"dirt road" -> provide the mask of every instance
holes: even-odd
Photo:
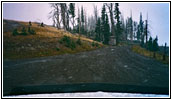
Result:
[[[168,65],[165,65],[155,60],[150,58],[144,57],[131,51],[129,47],[125,46],[119,47],[109,47],[98,49],[93,51],[83,52],[75,54],[68,54],[56,56],[39,58],[11,61],[13,60],[4,60],[3,65],[3,88],[4,94],[8,94],[13,88],[17,86],[34,85],[52,85],[70,83],[108,83],[133,85],[150,86],[164,87],[168,87],[169,83],[169,69]]]

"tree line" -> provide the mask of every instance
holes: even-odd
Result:
[[[148,16],[146,20],[143,20],[142,15],[142,13],[140,13],[140,18],[139,22],[134,21],[132,17],[132,13],[131,12],[131,16],[126,19],[125,20],[119,8],[119,3],[104,3],[102,6],[101,11],[101,15],[98,14],[99,10],[98,10],[96,5],[93,5],[93,15],[89,16],[87,15],[87,11],[83,6],[79,7],[76,9],[75,3],[51,3],[52,10],[50,13],[50,17],[53,21],[53,26],[59,29],[62,28],[72,33],[76,33],[84,35],[95,40],[103,43],[108,45],[110,40],[110,36],[114,36],[117,45],[122,41],[135,41],[139,42],[141,46],[147,48],[147,49],[155,51],[159,49],[150,49],[153,48],[158,48],[158,38],[157,36],[154,40],[150,35],[148,19]],[[78,15],[76,17],[76,10]],[[155,47],[152,46],[154,45]]]

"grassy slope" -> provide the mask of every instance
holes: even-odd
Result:
[[[59,41],[64,35],[71,37],[72,40],[76,42],[79,37],[79,35],[75,35],[61,29],[62,30],[57,30],[56,28],[48,26],[42,27],[38,26],[38,24],[33,22],[31,28],[35,30],[36,31],[36,35],[32,35],[22,36],[23,35],[13,36],[11,31],[15,29],[13,28],[17,28],[19,31],[20,32],[23,26],[27,29],[28,29],[28,22],[14,21],[8,20],[4,20],[3,23],[3,57],[6,59],[14,59],[29,58],[45,56],[49,56],[62,54],[69,53],[76,53],[78,52],[92,50],[97,48],[99,47],[92,46],[92,42],[94,41],[83,36],[80,37],[82,44],[83,45],[77,45],[75,49],[73,50],[65,46],[63,45],[65,44],[60,44]],[[101,47],[104,46],[100,43],[98,43],[100,48]],[[59,48],[59,50],[56,49]]]
[[[133,45],[135,46],[132,46],[132,50],[135,52],[144,56],[153,58],[153,52],[149,51],[144,48],[141,47],[137,45]],[[164,61],[162,60],[163,56],[163,54],[157,53],[156,54],[156,58],[155,59],[165,64],[168,64],[169,62],[169,58],[170,57],[166,56],[166,60]]]

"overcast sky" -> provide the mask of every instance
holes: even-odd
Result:
[[[158,39],[159,45],[165,44],[166,41],[169,46],[169,4],[167,3],[119,3],[119,7],[125,19],[129,16],[131,15],[131,10],[133,19],[134,20],[138,22],[139,20],[140,12],[142,12],[143,18],[143,20],[145,20],[148,12],[148,15],[150,27],[149,27],[151,34],[152,37],[155,38],[157,34],[159,41]],[[3,3],[3,18],[8,19],[18,20],[23,21],[36,21],[40,22],[40,21],[50,25],[52,25],[52,20],[48,18],[49,13],[51,10],[52,9],[48,3]],[[87,11],[88,16],[89,15],[93,14],[93,5],[97,5],[98,6],[99,14],[100,16],[101,8],[103,3],[85,3],[81,2],[83,3],[78,3],[76,4],[76,8],[80,7],[82,4]]]

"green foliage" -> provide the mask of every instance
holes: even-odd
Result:
[[[75,3],[70,3],[69,6],[70,10],[69,8],[69,13],[71,14],[74,19],[75,15]]]
[[[62,45],[63,44],[67,47],[72,49],[72,50],[76,48],[76,44],[75,43],[70,37],[66,36],[65,36],[59,41]]]
[[[14,37],[15,36],[19,34],[19,33],[17,29],[14,29],[12,33]]]
[[[29,26],[32,26],[31,21],[29,21]]]
[[[24,26],[22,29],[21,35],[27,35],[26,28]]]
[[[105,25],[104,26],[105,30],[104,35],[104,39],[103,43],[105,44],[109,44],[109,40],[110,32],[110,28],[109,23],[108,16],[109,15],[105,14],[106,19],[105,20]]]
[[[44,27],[44,23],[42,22],[40,26],[43,27]]]
[[[149,51],[153,51],[153,42],[152,37],[150,37],[148,43],[147,44],[147,48]]]
[[[56,50],[59,51],[61,49],[57,47],[56,46]]]
[[[81,8],[81,22],[84,23],[84,16],[83,5]]]
[[[36,34],[35,30],[31,29],[31,27],[28,27],[28,33],[32,35],[35,35]]]
[[[144,44],[144,27],[143,29],[144,25],[144,22],[142,20],[142,13],[140,13],[140,17],[139,28],[139,33],[140,31],[139,35],[141,36],[139,36],[141,40],[141,45],[143,48]]]
[[[96,33],[95,37],[95,40],[100,42],[100,38],[101,28],[101,21],[99,17],[96,24],[95,33]]]
[[[117,23],[116,24],[116,42],[117,46],[119,43],[120,36],[122,33],[122,31],[120,19],[120,14],[121,14],[119,10],[119,6],[118,8],[119,4],[117,3],[115,3],[115,12],[114,10],[115,18]]]
[[[158,37],[156,35],[156,37],[153,41],[153,51],[155,52],[159,50],[158,41]]]
[[[98,43],[93,41],[92,44],[93,47],[98,47],[100,45]]]
[[[82,45],[80,38],[78,38],[76,42],[78,45]]]

